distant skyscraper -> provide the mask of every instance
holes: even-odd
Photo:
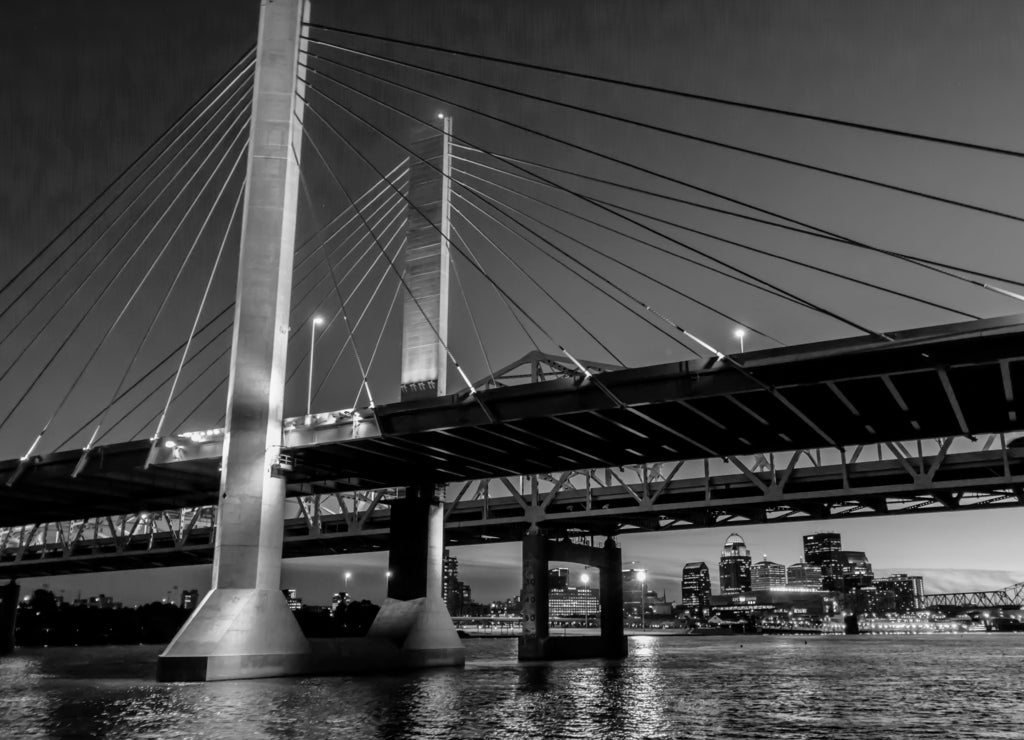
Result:
[[[628,616],[640,616],[641,608],[645,601],[644,595],[646,588],[646,569],[630,568],[623,571],[623,604],[624,614]]]
[[[705,562],[693,562],[685,564],[682,570],[681,587],[681,603],[690,609],[691,614],[696,616],[707,617],[710,610],[711,584],[709,570]]]
[[[720,583],[720,590],[722,594],[726,594],[747,592],[751,590],[751,558],[742,536],[732,532],[726,540],[719,563]]]
[[[915,611],[920,608],[923,595],[923,578],[919,576],[912,576],[905,574],[894,574],[886,578],[879,578],[874,581],[880,600],[884,608],[890,608],[894,611],[901,612]]]
[[[548,579],[548,583],[549,589],[563,589],[569,587],[569,569],[564,567],[549,570]]]
[[[585,621],[599,618],[600,608],[599,593],[598,589],[585,586],[575,586],[569,585],[568,569],[556,569],[549,572],[549,583],[556,583],[549,588],[549,617],[581,617]],[[556,571],[565,571],[564,575]]]
[[[763,560],[753,564],[751,568],[751,588],[755,591],[785,587],[787,583],[787,570],[785,565],[768,560],[766,555]]]
[[[190,610],[195,608],[198,603],[198,590],[194,589],[186,589],[181,592],[180,607],[185,610]]]
[[[804,558],[806,562],[819,566],[822,574],[822,588],[826,590],[842,590],[843,586],[842,566],[837,556],[842,549],[841,534],[834,532],[823,532],[803,536]]]
[[[466,614],[471,603],[470,588],[458,579],[458,562],[456,557],[450,555],[449,551],[445,549],[443,555],[442,597],[450,614],[454,616],[461,616]]]
[[[874,578],[871,564],[863,551],[840,551],[834,555],[839,565],[840,581],[840,590],[847,592],[872,585]]]
[[[820,566],[808,563],[802,559],[797,563],[792,565],[787,568],[787,585],[791,588],[806,588],[818,590],[822,588],[822,571]]]

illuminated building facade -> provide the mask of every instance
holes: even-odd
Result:
[[[682,570],[681,585],[681,605],[687,608],[692,616],[707,617],[710,611],[711,586],[709,569],[704,562],[692,562],[685,564]]]
[[[798,563],[791,565],[787,567],[787,585],[796,588],[805,588],[817,590],[822,588],[822,571],[821,566],[805,562],[802,558]]]
[[[726,539],[719,562],[720,590],[722,594],[744,593],[751,590],[751,560],[749,552],[742,537],[734,532]]]
[[[923,593],[923,578],[919,576],[913,576],[905,574],[894,574],[888,577],[876,579],[874,584],[878,594],[880,608],[885,611],[893,611],[902,613],[915,611],[921,608]]]
[[[624,614],[628,617],[633,616],[640,617],[642,604],[646,601],[644,597],[646,586],[646,570],[642,569],[631,568],[623,571],[623,604]]]
[[[470,587],[458,579],[458,560],[445,549],[443,554],[442,575],[442,597],[451,616],[464,616],[468,613],[472,600]]]
[[[787,585],[787,566],[768,560],[766,555],[763,560],[753,564],[751,568],[751,590],[758,591],[784,587]]]
[[[842,566],[837,555],[842,551],[841,534],[834,532],[822,532],[803,536],[804,561],[820,567],[822,578],[822,588],[828,590],[841,591],[843,587],[843,579]]]
[[[871,564],[863,551],[841,551],[835,556],[839,564],[841,583],[839,590],[849,592],[855,589],[862,589],[872,585],[874,578]]]
[[[579,617],[596,621],[600,614],[600,604],[598,590],[590,587],[577,587],[568,585],[560,588],[551,588],[549,592],[549,617]]]

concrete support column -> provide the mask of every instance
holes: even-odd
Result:
[[[221,482],[212,583],[213,587],[158,660],[159,680],[205,680],[285,675],[300,672],[310,649],[280,591],[285,481],[270,475],[282,441],[283,406],[301,140],[301,128],[296,119],[301,21],[308,7],[304,0],[263,0],[260,13],[249,151],[237,285]]]
[[[620,549],[611,537],[607,537],[604,546],[604,562],[600,571],[601,637],[604,657],[625,657],[627,653],[627,644],[624,635],[622,558]]]
[[[368,634],[369,638],[388,641],[399,648],[399,666],[408,667],[449,666],[465,664],[465,651],[442,597],[444,526],[443,503],[438,499],[431,484],[408,489],[405,498],[392,503],[390,537],[388,595]]]
[[[539,659],[545,657],[544,646],[549,636],[549,596],[547,539],[540,533],[528,534],[523,539],[522,570],[523,574],[521,595],[522,625],[522,635],[519,642],[519,656],[520,660]]]
[[[20,588],[19,584],[12,579],[8,584],[0,587],[0,656],[13,652],[17,610],[19,602]]]
[[[428,583],[434,564],[430,544],[432,510],[442,510],[433,499],[433,486],[427,486],[422,488],[411,488],[406,490],[406,498],[391,503],[389,562],[388,598],[406,601],[427,596],[429,592]],[[436,565],[439,571],[444,567],[440,559]],[[437,593],[441,594],[440,579],[437,580]]]

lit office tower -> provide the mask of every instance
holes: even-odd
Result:
[[[751,590],[751,560],[749,552],[742,537],[735,533],[731,533],[724,544],[719,564],[720,584],[720,590],[722,594],[726,594],[747,592]]]
[[[623,585],[623,603],[624,615],[632,617],[639,617],[645,600],[647,570],[637,568],[630,568],[622,571]]]
[[[842,564],[837,554],[842,550],[841,535],[835,532],[821,532],[803,536],[804,560],[808,563],[816,565],[821,569],[822,579],[822,589],[827,590],[842,591],[843,581]]]
[[[753,591],[763,591],[787,586],[787,570],[785,565],[768,560],[766,554],[762,561],[755,562],[751,568],[751,586]]]
[[[849,592],[859,588],[863,588],[871,585],[874,579],[872,567],[864,551],[841,551],[834,556],[839,564],[840,576],[839,580],[842,592]]]
[[[458,579],[458,562],[456,557],[450,555],[449,551],[445,549],[443,555],[442,599],[444,600],[449,612],[453,616],[460,616],[465,614],[471,601],[467,596],[469,589]]]
[[[912,576],[905,574],[894,574],[886,578],[880,578],[874,581],[878,595],[884,609],[900,612],[911,612],[920,608],[923,595],[923,578],[919,576]]]
[[[549,570],[548,577],[548,583],[549,589],[566,589],[569,585],[569,569],[564,567]]]
[[[457,588],[456,584],[458,580],[458,562],[456,557],[452,556],[447,548],[443,549],[442,572],[442,598],[447,604],[454,595],[453,591]]]
[[[705,617],[709,615],[711,590],[709,569],[704,562],[692,562],[685,564],[682,570],[681,591],[681,604],[687,607],[693,616]]]
[[[822,588],[822,571],[819,565],[808,563],[802,559],[797,563],[787,567],[787,585],[791,588],[802,588],[818,590]]]

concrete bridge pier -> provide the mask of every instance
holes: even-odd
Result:
[[[525,534],[523,542],[523,586],[521,600],[523,619],[523,633],[519,640],[518,656],[520,661],[592,658],[624,658],[627,653],[627,642],[624,632],[621,550],[610,536],[602,549],[563,541],[549,540],[540,532]],[[600,569],[601,636],[572,636],[552,637],[549,631],[549,598],[548,567],[551,560],[583,564]]]
[[[465,651],[442,597],[443,557],[443,506],[432,484],[407,489],[405,498],[391,503],[391,514],[388,594],[368,634],[368,638],[388,641],[399,649],[398,662],[401,667],[459,666],[465,664]]]
[[[16,622],[16,617],[19,600],[20,585],[12,578],[9,583],[0,587],[0,656],[9,654],[13,651]]]

